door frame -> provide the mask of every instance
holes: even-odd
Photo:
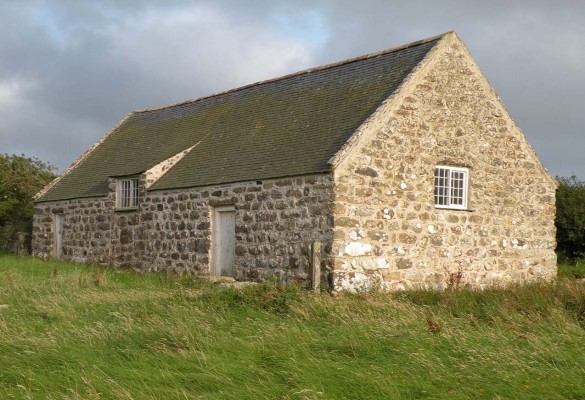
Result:
[[[55,259],[62,259],[63,255],[63,244],[64,214],[60,213],[56,213],[53,214],[54,222],[53,230],[54,228],[53,243],[53,255]]]
[[[224,205],[220,206],[215,206],[211,208],[211,240],[210,275],[217,276],[221,276],[222,270],[222,265],[220,265],[221,260],[220,253],[222,246],[221,236],[227,234],[221,230],[221,225],[220,220],[222,213],[233,213],[234,219],[234,230],[228,234],[233,235],[234,246],[233,251],[233,263],[230,276],[235,276],[235,215],[236,209],[235,205]]]

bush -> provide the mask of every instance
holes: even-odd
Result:
[[[578,180],[576,176],[569,177],[557,177],[558,185],[556,196],[556,219],[555,223],[557,230],[557,250],[560,261],[574,260],[585,257],[585,182]]]
[[[33,196],[56,176],[53,172],[56,168],[35,158],[28,158],[23,155],[19,156],[15,155],[0,154],[0,250],[11,251],[14,247],[18,235],[23,233],[29,237],[32,231]]]

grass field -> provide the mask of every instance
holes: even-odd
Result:
[[[559,277],[563,278],[576,279],[585,279],[585,260],[578,260],[570,263],[565,263],[558,266],[558,273]]]
[[[81,399],[521,399],[585,399],[585,284],[561,277],[557,284],[475,292],[459,291],[329,296],[304,292],[291,287],[260,285],[238,290],[214,285],[201,280],[100,269],[60,262],[50,262],[0,255],[0,399]]]

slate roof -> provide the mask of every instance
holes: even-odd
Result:
[[[107,177],[139,174],[197,143],[194,149],[152,186],[150,190],[190,187],[309,174],[330,171],[328,161],[338,152],[355,131],[399,86],[409,74],[444,35],[441,35],[400,47],[246,86],[226,92],[157,109],[133,112],[75,167],[37,201],[47,201],[107,195]]]

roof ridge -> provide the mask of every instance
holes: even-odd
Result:
[[[194,103],[218,96],[236,92],[253,87],[275,82],[302,75],[329,69],[343,65],[376,57],[382,55],[404,50],[408,48],[418,46],[432,41],[437,40],[454,31],[452,30],[435,36],[387,49],[367,54],[340,61],[306,69],[295,72],[278,77],[259,81],[238,87],[204,96],[198,98],[165,105],[159,107],[135,110],[131,113],[144,113],[158,111]]]
[[[254,87],[230,94],[182,103],[186,105],[160,109],[149,113],[131,112],[100,143],[58,184],[36,201],[41,202],[77,198],[106,196],[111,182],[109,178],[131,173],[142,173],[167,160],[201,140],[200,144],[156,181],[150,189],[173,189],[177,187],[197,187],[251,179],[260,180],[276,177],[320,173],[329,169],[327,162],[383,100],[396,90],[412,70],[431,50],[436,49],[448,34],[308,70],[268,81],[273,83],[249,85]],[[210,107],[198,107],[211,102]],[[246,96],[252,92],[258,96]]]

